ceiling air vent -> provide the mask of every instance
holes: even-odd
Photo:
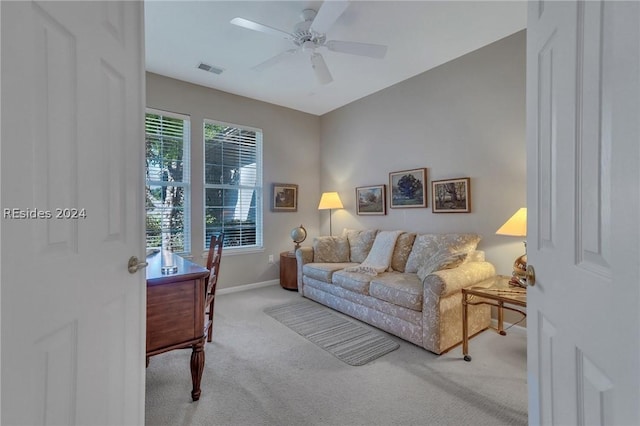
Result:
[[[224,71],[222,68],[218,68],[201,62],[197,67],[199,69],[209,72],[219,75],[220,74]]]

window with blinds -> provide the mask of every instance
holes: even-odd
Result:
[[[148,109],[145,122],[146,156],[146,186],[145,197],[146,219],[146,248],[163,248],[179,253],[187,253],[191,252],[190,241],[190,209],[189,164],[190,122],[189,117],[167,112]]]
[[[204,209],[205,249],[209,248],[211,234],[223,231],[225,235],[224,246],[231,248],[262,248],[262,130],[213,121],[204,120]]]

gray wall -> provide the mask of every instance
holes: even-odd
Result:
[[[153,74],[147,72],[147,107],[190,115],[192,124],[192,243],[194,259],[203,263],[202,184],[202,122],[204,118],[260,128],[264,131],[264,251],[225,257],[220,278],[220,289],[278,279],[278,264],[268,265],[267,257],[292,248],[289,233],[294,226],[304,224],[308,231],[308,238],[304,245],[310,245],[314,237],[329,232],[328,211],[317,211],[321,191],[338,191],[346,208],[333,211],[333,234],[338,234],[343,227],[356,228],[401,229],[422,232],[477,232],[483,236],[480,246],[502,274],[510,274],[513,260],[525,250],[519,238],[493,235],[499,226],[526,202],[525,137],[525,32],[522,31],[434,69],[319,117]],[[388,209],[387,216],[357,216],[355,212],[355,187],[388,183],[388,172],[418,168],[428,168],[428,209]],[[472,214],[432,214],[430,180],[471,177]],[[270,191],[272,182],[294,183],[299,185],[299,204],[297,213],[270,213]]]
[[[203,119],[209,119],[263,129],[263,161],[264,251],[230,256],[225,256],[219,279],[219,289],[240,285],[264,282],[279,278],[279,253],[294,248],[289,235],[292,228],[304,223],[310,235],[318,235],[318,218],[319,168],[318,161],[320,141],[319,117],[266,103],[226,93],[147,72],[146,77],[147,107],[189,115],[191,119],[192,250],[193,260],[204,264],[203,199]],[[274,182],[299,184],[298,212],[271,213],[270,208],[271,185]],[[274,254],[276,264],[268,264],[268,254]]]
[[[525,251],[522,241],[516,237],[496,236],[495,231],[520,207],[526,206],[525,123],[525,30],[322,116],[320,127],[321,135],[320,158],[321,190],[339,192],[346,209],[333,211],[333,233],[337,234],[344,227],[412,230],[422,232],[475,232],[484,236],[479,247],[486,251],[487,258],[495,264],[499,273],[510,274],[513,260]],[[435,214],[431,212],[431,188],[428,184],[428,208],[388,209],[387,216],[356,216],[354,187],[389,183],[389,172],[428,167],[428,181],[448,178],[471,177],[472,212],[468,214]],[[328,233],[328,212],[320,216],[323,233]]]

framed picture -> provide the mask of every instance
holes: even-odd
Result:
[[[271,210],[275,212],[296,212],[298,201],[297,197],[298,189],[298,185],[294,184],[274,183],[272,184],[271,205]]]
[[[432,209],[433,213],[469,213],[471,209],[470,179],[469,177],[432,181]]]
[[[416,169],[389,173],[390,208],[404,208],[427,207],[427,190],[426,186],[427,168],[420,168]]]
[[[379,185],[360,187],[356,187],[357,215],[386,215],[386,185],[383,184]]]

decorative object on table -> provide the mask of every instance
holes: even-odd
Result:
[[[329,210],[330,227],[330,231],[329,235],[332,235],[331,212],[332,209],[342,209],[343,205],[337,192],[324,192],[321,197],[318,208],[320,210]]]
[[[301,243],[305,240],[307,236],[307,232],[301,223],[301,225],[300,226],[292,229],[290,235],[295,245],[293,252],[299,248]]]
[[[297,212],[298,199],[297,197],[298,191],[298,185],[294,184],[274,183],[272,184],[271,205],[271,211],[276,212]]]
[[[433,181],[432,182],[432,213],[469,213],[471,209],[470,177],[459,178]]]
[[[174,274],[178,272],[178,268],[174,261],[173,257],[173,253],[167,249],[163,249],[161,255],[161,274]]]
[[[527,221],[527,208],[520,208],[517,212],[510,217],[496,232],[497,235],[505,235],[510,236],[525,237],[524,243],[525,247],[525,253],[517,258],[514,263],[513,270],[513,275],[510,283],[516,286],[523,287],[527,286],[525,277],[526,277],[527,262],[526,247]]]
[[[427,168],[418,168],[416,169],[394,172],[389,173],[390,208],[404,208],[427,207],[427,190],[426,188]]]
[[[356,211],[358,215],[386,215],[386,185],[379,185],[360,187],[356,187]]]

